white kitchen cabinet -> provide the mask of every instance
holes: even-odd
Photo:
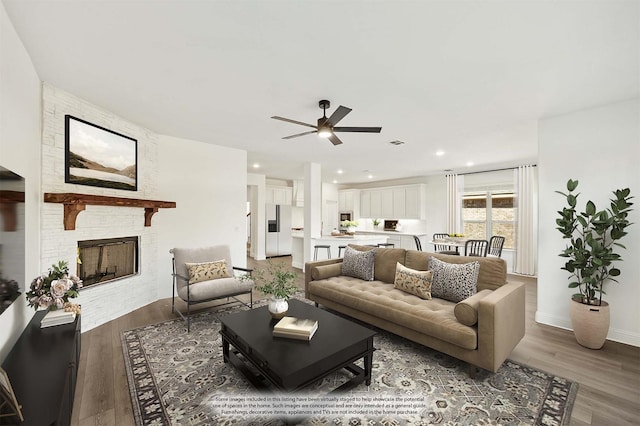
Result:
[[[404,218],[411,219],[423,219],[425,216],[425,207],[424,203],[426,202],[424,194],[424,185],[418,185],[405,188],[405,205]]]
[[[292,188],[284,186],[266,186],[266,204],[292,205]]]
[[[364,189],[360,191],[360,217],[367,218],[402,219],[425,219],[425,212],[426,192],[424,184],[416,184],[396,187],[382,188]]]
[[[359,200],[359,190],[351,189],[349,190],[343,190],[339,191],[339,211],[344,212],[355,212],[360,209],[357,208],[357,204]]]
[[[381,212],[380,217],[385,218],[393,218],[397,217],[397,216],[394,210],[394,197],[393,190],[389,189],[380,189],[381,197]]]
[[[371,211],[371,192],[367,190],[360,191],[360,217],[368,218],[372,218]]]
[[[406,219],[406,188],[395,188],[391,190],[392,196],[392,216],[389,217]]]
[[[379,218],[384,217],[382,214],[382,190],[375,189],[370,191],[370,216],[367,217],[375,218]],[[360,215],[364,217],[366,216]]]

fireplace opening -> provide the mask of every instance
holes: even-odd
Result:
[[[119,279],[138,274],[139,255],[138,242],[138,237],[124,237],[120,238],[78,241],[78,251],[79,259],[78,266],[79,276],[83,281],[83,288],[93,285]]]

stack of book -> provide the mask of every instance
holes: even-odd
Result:
[[[273,336],[278,337],[282,337],[303,340],[310,340],[318,329],[318,320],[305,319],[287,316],[281,319],[274,327],[273,332]]]
[[[67,312],[62,309],[59,309],[54,311],[50,311],[45,315],[41,321],[41,328],[43,328],[71,323],[75,320],[76,316],[75,312]]]

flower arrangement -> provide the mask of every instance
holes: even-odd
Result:
[[[82,287],[82,281],[75,275],[69,273],[67,261],[59,261],[58,264],[53,264],[47,274],[43,274],[35,278],[30,285],[30,290],[26,292],[26,296],[28,305],[36,309],[41,308],[51,310],[55,310],[65,308],[65,304],[69,305],[69,299],[74,298],[78,296],[78,289]]]
[[[376,218],[372,220],[374,227],[376,227],[381,223],[379,219]]]
[[[345,220],[341,222],[341,225],[344,227],[355,227],[359,226],[359,222],[357,221],[355,221]]]

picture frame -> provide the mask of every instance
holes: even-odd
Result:
[[[137,140],[130,137],[70,115],[65,115],[65,183],[75,184],[133,191],[137,191]]]
[[[24,421],[20,406],[11,385],[8,375],[4,369],[0,368],[0,418],[5,417],[17,416],[22,421]],[[8,411],[5,406],[9,408]]]

